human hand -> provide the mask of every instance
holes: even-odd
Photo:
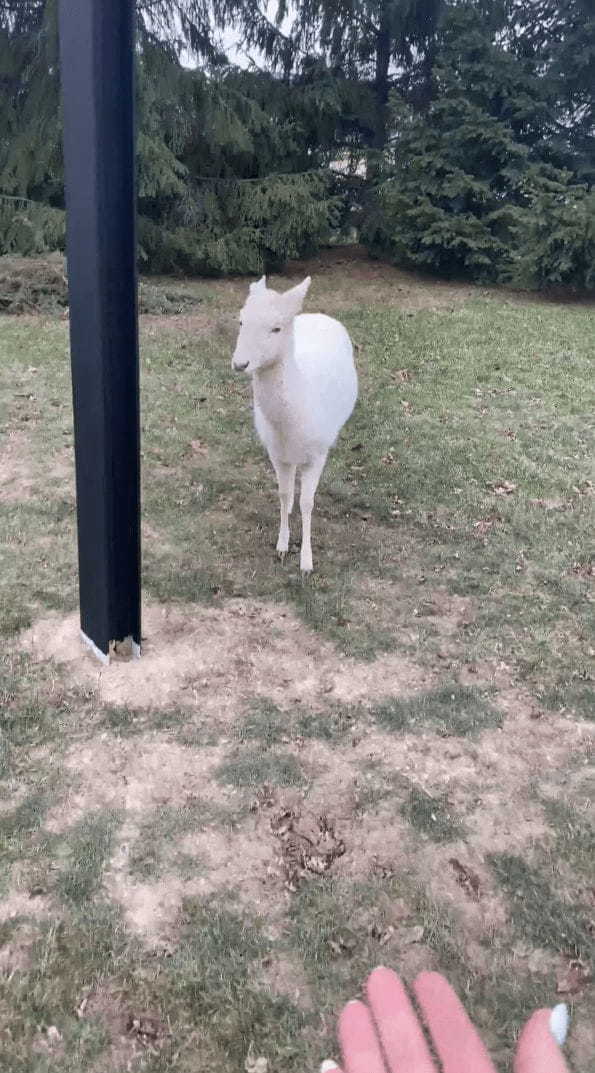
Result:
[[[366,985],[367,1004],[355,1000],[345,1007],[339,1020],[339,1037],[345,1073],[438,1073],[416,1013],[400,979],[390,969],[378,968],[371,973]],[[444,977],[434,972],[423,972],[414,981],[412,989],[431,1038],[434,1049],[442,1064],[443,1073],[497,1073],[485,1047],[459,999]],[[519,1038],[513,1066],[514,1073],[570,1073],[560,1049],[566,1037],[568,1022],[567,1008],[562,1003],[553,1010],[544,1009],[536,1011],[526,1024]],[[334,1062],[324,1062],[320,1073],[342,1073]]]

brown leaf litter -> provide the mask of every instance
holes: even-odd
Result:
[[[556,993],[560,995],[576,997],[582,994],[593,979],[590,967],[581,960],[577,958],[571,960],[561,967],[557,977]]]
[[[283,871],[286,888],[294,894],[308,874],[323,875],[327,873],[336,859],[345,854],[345,843],[336,835],[334,823],[324,814],[319,816],[305,815],[291,808],[286,808],[271,817],[270,824],[272,832],[279,841],[281,850],[280,863]]]
[[[465,865],[454,857],[448,860],[454,871],[457,881],[468,896],[479,901],[480,893],[480,881],[478,876]]]

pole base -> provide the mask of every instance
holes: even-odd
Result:
[[[113,661],[118,662],[139,659],[141,654],[140,645],[135,642],[132,637],[128,637],[121,641],[114,641],[110,642],[108,655],[102,651],[81,629],[80,634],[83,643],[95,657],[100,662],[105,666],[109,666]]]

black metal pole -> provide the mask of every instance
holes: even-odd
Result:
[[[60,0],[60,25],[66,191],[71,360],[73,385],[81,623],[82,633],[101,657],[109,657],[111,645],[130,640],[136,653],[140,646],[140,445],[135,197],[134,67],[134,0]]]

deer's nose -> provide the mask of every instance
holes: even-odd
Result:
[[[236,371],[244,371],[248,366],[249,362],[247,361],[243,363],[233,362],[233,366]]]

